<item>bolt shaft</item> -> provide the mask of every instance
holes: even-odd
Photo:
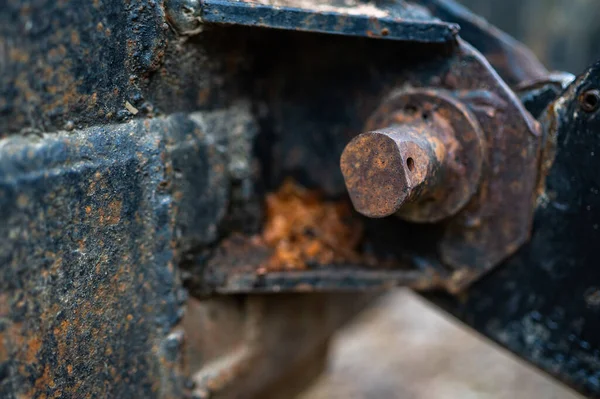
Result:
[[[360,213],[369,217],[383,217],[398,213],[409,204],[417,204],[421,201],[433,198],[443,182],[443,168],[447,150],[439,139],[436,126],[423,122],[407,123],[361,134],[353,139],[344,149],[341,159],[341,168],[350,197],[355,208]]]

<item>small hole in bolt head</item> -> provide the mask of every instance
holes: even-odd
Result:
[[[407,166],[409,170],[409,171],[413,172],[415,168],[414,162],[413,158],[408,158],[406,162]]]
[[[422,116],[423,121],[424,120],[428,120],[430,117],[430,113],[426,111],[424,111],[421,116]]]
[[[586,112],[592,112],[596,110],[600,105],[600,91],[596,89],[591,89],[583,92],[579,97],[579,101],[582,109]]]

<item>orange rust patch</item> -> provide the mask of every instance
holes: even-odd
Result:
[[[74,30],[72,31],[71,32],[71,42],[73,45],[78,46],[80,45],[80,37],[78,31]]]
[[[264,230],[261,237],[265,244],[273,249],[273,254],[269,259],[266,266],[268,270],[297,269],[306,269],[308,265],[315,263],[320,264],[329,264],[347,262],[359,262],[361,258],[357,251],[362,235],[362,227],[358,221],[352,218],[351,208],[347,202],[324,201],[318,192],[308,190],[298,185],[291,180],[287,180],[277,192],[269,194],[266,199],[266,221]]]
[[[4,342],[3,336],[0,336],[0,362],[5,362],[8,360],[9,356],[9,355],[8,351]]]
[[[36,360],[37,354],[39,351],[41,347],[41,340],[37,337],[33,337],[28,340],[27,346],[27,350],[25,356],[25,361],[28,363],[32,363]]]
[[[8,315],[10,310],[9,305],[9,299],[8,294],[4,293],[0,293],[0,317],[5,317]]]
[[[100,209],[99,212],[99,220],[100,224],[113,225],[120,223],[120,218],[122,205],[122,201],[118,200],[113,200],[115,201],[110,202],[106,210]]]
[[[9,51],[9,57],[11,61],[17,62],[25,64],[25,63],[29,62],[29,54],[22,50],[17,48],[10,48]]]

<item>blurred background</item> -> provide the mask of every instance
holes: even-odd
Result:
[[[549,69],[566,71],[576,74],[580,73],[588,66],[600,58],[600,42],[597,38],[600,34],[600,1],[596,0],[462,0],[460,2],[501,29],[510,34],[527,45],[541,60]]]
[[[457,323],[407,290],[397,290],[386,295],[372,308],[366,311],[338,335],[332,346],[327,372],[303,394],[302,399],[351,398],[386,399],[527,399],[534,398],[557,399],[574,399],[580,396],[524,363],[512,355]],[[549,69],[566,71],[577,74],[600,58],[600,0],[462,0],[463,4],[530,47]]]

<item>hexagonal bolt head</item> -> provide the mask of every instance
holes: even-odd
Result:
[[[417,124],[395,125],[389,128],[361,134],[349,142],[341,156],[341,169],[347,189],[354,207],[358,212],[368,217],[377,218],[388,216],[397,213],[404,204],[418,200],[431,191],[439,182],[439,174],[445,155],[445,149],[441,142],[428,133],[428,126]]]

